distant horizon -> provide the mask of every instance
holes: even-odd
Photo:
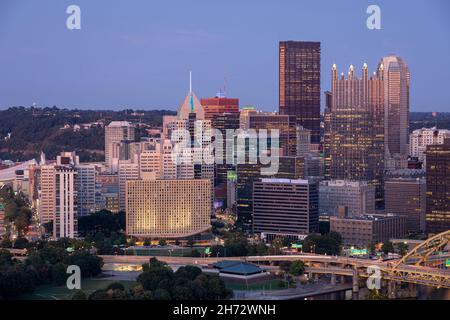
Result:
[[[55,107],[60,110],[77,111],[100,111],[121,112],[126,110],[139,111],[149,111],[147,112],[156,111],[163,112],[167,111],[176,113],[178,107],[174,109],[162,108],[153,108],[151,109],[139,107],[125,107],[118,109],[99,108],[85,107],[87,108],[73,107],[67,107],[54,105],[50,106],[29,106],[13,105],[15,106],[5,107],[0,106],[0,112],[5,111],[11,108],[31,108],[33,107],[39,109],[51,108]],[[425,111],[409,110],[409,113],[431,113],[435,112],[438,114],[450,114],[450,108],[449,111]],[[257,111],[268,112],[273,112],[264,110],[256,109]],[[240,111],[244,106],[245,105],[240,105]],[[321,115],[323,115],[323,110],[321,110]],[[278,112],[278,110],[275,111]]]
[[[359,77],[363,63],[367,63],[372,74],[382,57],[393,54],[403,58],[411,72],[410,109],[414,112],[444,112],[450,109],[450,97],[447,93],[450,68],[450,17],[445,13],[450,12],[450,2],[445,0],[421,1],[395,1],[379,0],[375,3],[381,8],[381,30],[369,30],[365,22],[369,16],[366,11],[371,1],[352,0],[341,2],[326,0],[314,1],[244,1],[230,0],[226,4],[205,0],[190,2],[175,0],[169,2],[136,0],[131,3],[118,2],[77,0],[76,4],[81,8],[81,30],[70,30],[66,27],[67,7],[73,4],[70,0],[52,1],[2,0],[0,6],[0,109],[23,105],[62,106],[81,109],[116,110],[123,108],[137,109],[162,108],[175,111],[188,91],[189,70],[193,72],[193,89],[198,97],[212,97],[226,85],[227,97],[239,98],[241,105],[254,105],[262,111],[278,111],[278,45],[280,41],[319,41],[321,45],[321,111],[324,107],[323,92],[331,89],[331,66],[336,63],[339,72],[346,72],[352,63]]]

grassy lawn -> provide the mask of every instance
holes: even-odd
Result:
[[[240,284],[226,282],[226,287],[231,289],[234,290],[278,290],[285,289],[287,288],[287,284],[283,280],[283,286],[279,287],[280,279],[270,279],[272,280],[268,280],[261,282],[256,283],[248,284],[248,286],[244,283],[238,283]]]
[[[74,291],[68,290],[66,286],[61,286],[57,287],[50,285],[44,285],[36,288],[35,292],[33,294],[25,295],[21,298],[24,300],[62,300],[69,299]],[[88,279],[84,279],[81,284],[81,288],[87,296],[96,290],[100,289],[104,289],[110,284],[114,282],[118,282],[122,283],[127,290],[130,289],[136,285],[136,281],[121,281]]]

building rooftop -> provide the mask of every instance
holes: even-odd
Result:
[[[108,127],[118,127],[131,126],[131,123],[127,121],[113,121],[109,123]]]
[[[214,264],[214,267],[220,270],[221,273],[226,273],[240,275],[250,275],[260,273],[265,271],[258,266],[250,263],[240,261],[226,260]]]
[[[263,178],[262,177],[261,182],[266,183],[280,183],[299,184],[308,184],[309,182],[308,180],[300,179],[292,179],[274,178]]]

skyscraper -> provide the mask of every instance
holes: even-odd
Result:
[[[383,118],[383,75],[377,72],[373,77],[369,78],[367,64],[363,65],[362,78],[357,78],[354,73],[354,69],[351,65],[346,80],[343,74],[339,77],[336,65],[332,69],[332,97],[331,110],[327,110],[325,129],[325,138],[330,140],[324,143],[325,149],[326,171],[328,179],[340,179],[366,181],[376,186],[376,201],[381,205],[383,198],[383,184],[382,186],[384,153]]]
[[[426,152],[426,180],[427,186],[426,209],[426,231],[433,234],[445,231],[450,229],[450,139],[445,139],[444,144],[428,146]]]
[[[122,141],[134,141],[135,137],[135,129],[133,125],[126,121],[112,121],[109,125],[105,127],[105,163],[109,166],[110,170],[113,166],[113,162],[112,151],[114,143],[119,143]]]
[[[311,142],[318,145],[320,141],[320,75],[321,51],[320,42],[288,41],[283,41],[279,43],[279,110],[281,114],[294,115],[297,117],[297,123],[307,129],[311,130]]]
[[[235,98],[227,98],[219,93],[216,97],[212,98],[204,98],[200,100],[200,102],[204,109],[205,116],[205,120],[213,120],[214,115],[221,115],[225,113],[239,113],[239,99]]]
[[[410,75],[409,70],[405,62],[399,57],[392,55],[381,58],[378,68],[383,75],[384,83],[384,122],[385,154],[385,165],[387,169],[398,169],[407,167],[409,124],[409,95]]]

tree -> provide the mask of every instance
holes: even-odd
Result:
[[[13,256],[8,250],[0,249],[0,268],[3,266],[9,266],[11,265],[13,261],[12,258]]]
[[[289,270],[289,274],[293,275],[294,276],[298,276],[303,274],[305,270],[305,266],[303,261],[299,260],[297,260],[291,263]]]
[[[29,208],[25,207],[21,207],[18,211],[16,216],[14,220],[14,224],[16,228],[18,231],[19,237],[23,237],[26,233],[31,222],[32,216],[32,212]]]
[[[16,249],[23,249],[28,247],[29,241],[25,238],[20,237],[15,240],[14,243],[13,247]]]
[[[64,260],[65,265],[77,265],[80,267],[82,276],[85,277],[91,277],[99,275],[102,271],[103,261],[100,257],[93,255],[86,251],[77,251],[72,254],[68,256]]]
[[[281,254],[281,251],[283,247],[283,239],[279,237],[275,238],[277,239],[274,239],[270,246],[268,250],[269,254],[273,255],[277,255]]]
[[[395,248],[398,253],[399,254],[403,256],[408,252],[409,248],[407,244],[402,242],[395,244]]]
[[[0,247],[3,248],[10,248],[12,247],[12,243],[8,238],[4,238],[0,243]]]
[[[159,241],[159,245],[162,246],[166,246],[167,244],[166,240],[164,239],[160,239]]]
[[[382,249],[383,253],[388,254],[388,253],[392,253],[394,252],[394,248],[393,243],[389,241],[385,241],[382,246]]]
[[[90,294],[88,299],[91,300],[108,300],[109,297],[108,296],[107,292],[104,290],[97,290]]]
[[[0,273],[0,299],[2,298],[7,300],[14,299],[18,297],[22,294],[29,293],[33,292],[35,288],[34,278],[34,274],[22,264],[18,264],[9,267],[4,270]]]
[[[331,234],[326,235],[314,234],[308,235],[303,241],[303,252],[310,252],[319,254],[323,254],[336,255],[340,253],[340,244],[339,237],[335,234]]]
[[[153,291],[153,299],[156,300],[171,300],[171,296],[169,292],[167,290],[163,289],[155,289],[157,290]]]
[[[372,241],[369,245],[369,250],[370,254],[374,255],[376,252],[376,243]]]
[[[292,262],[290,261],[280,261],[279,264],[279,268],[283,271],[287,273],[287,271],[288,273],[292,264]]]
[[[109,284],[106,289],[106,291],[113,290],[120,290],[125,291],[125,288],[123,284],[119,282],[114,282],[110,284]]]
[[[87,300],[86,294],[81,290],[75,290],[75,291],[72,295],[71,300]]]
[[[147,239],[144,239],[143,245],[146,246],[150,246],[151,244],[151,243],[150,239],[146,238]]]
[[[65,270],[67,270],[65,265],[61,263],[57,263],[51,267],[51,276],[53,285],[57,286],[61,286],[65,284],[67,279],[68,275]]]

